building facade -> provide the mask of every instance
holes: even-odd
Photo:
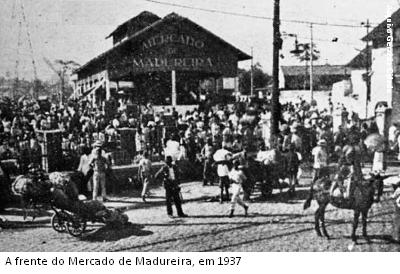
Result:
[[[138,104],[150,102],[156,105],[179,107],[179,105],[190,105],[199,101],[204,90],[204,82],[220,83],[224,77],[237,77],[238,61],[249,60],[251,57],[212,33],[188,19],[172,13],[162,18],[149,12],[143,12],[119,26],[107,37],[112,37],[114,45],[111,49],[88,62],[76,71],[78,77],[75,93],[77,98],[89,97],[93,104],[100,105],[111,98],[119,97],[121,82],[132,82],[132,87],[123,94]],[[219,84],[214,84],[216,90]]]
[[[375,28],[366,36],[361,40],[371,42],[371,74],[370,72],[371,88],[370,100],[368,103],[368,112],[369,116],[373,116],[375,113],[375,109],[380,102],[384,102],[391,110],[391,122],[400,122],[400,8]]]

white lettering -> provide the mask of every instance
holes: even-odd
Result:
[[[173,66],[178,67],[203,67],[207,66],[212,67],[213,63],[212,58],[205,58],[207,59],[201,58],[163,58],[156,57],[152,58],[133,58],[133,66],[140,68],[150,67],[152,68],[169,67]]]
[[[181,67],[182,65],[182,59],[180,58],[176,58],[175,57],[174,62],[175,67]]]
[[[148,49],[149,47],[147,43],[145,42],[143,42],[142,47],[144,49]]]
[[[155,58],[155,63],[154,61],[155,67],[159,67],[163,65],[162,64],[161,59],[157,58]]]
[[[194,38],[190,36],[186,36],[186,45],[188,45],[194,47],[195,41],[195,39]]]
[[[154,64],[150,58],[146,58],[144,64],[146,66],[154,67]]]
[[[146,41],[145,40],[142,44],[142,48],[144,49],[148,49],[155,46],[159,45],[175,43],[197,48],[199,49],[203,48],[205,44],[202,40],[197,40],[192,36],[183,34],[176,36],[178,35],[172,34],[161,34],[152,37]]]
[[[134,66],[140,67],[144,67],[143,61],[144,60],[140,59],[139,60],[133,59],[133,62]]]
[[[186,45],[184,35],[180,35],[177,41],[177,42],[182,44],[185,45]]]

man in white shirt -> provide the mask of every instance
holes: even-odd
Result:
[[[314,157],[314,162],[313,167],[314,169],[313,184],[320,176],[321,169],[328,166],[328,154],[326,150],[326,146],[327,144],[326,140],[322,139],[320,141],[319,139],[317,146],[313,148],[312,153]]]
[[[177,134],[173,134],[170,139],[166,142],[164,153],[166,157],[169,156],[171,156],[173,161],[176,161],[180,155],[180,143],[175,139],[179,138],[175,135]]]
[[[232,115],[231,113],[228,119],[228,121],[231,121],[235,129],[237,128],[239,122],[239,118],[237,114],[236,113],[232,113]]]
[[[101,189],[101,194],[103,202],[107,201],[106,194],[106,170],[110,168],[111,165],[109,160],[103,156],[102,149],[102,144],[100,141],[96,141],[93,146],[94,153],[90,157],[89,165],[93,168],[93,200],[97,200],[99,188]]]
[[[217,173],[219,178],[220,194],[220,202],[221,204],[225,200],[229,201],[229,184],[230,186],[229,177],[229,169],[228,164],[230,159],[232,155],[231,155],[230,151],[227,150],[225,146],[223,148],[216,151],[213,157],[215,162],[216,165],[217,163]],[[224,199],[224,191],[225,189],[226,199]]]
[[[90,150],[89,148],[85,148],[83,153],[80,158],[80,162],[77,171],[78,171],[82,173],[84,177],[84,182],[82,183],[86,183],[86,188],[88,192],[85,194],[92,192],[92,180],[93,170],[90,165],[91,158],[90,155]]]

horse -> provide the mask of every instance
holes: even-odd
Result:
[[[351,239],[355,244],[357,240],[356,232],[360,215],[362,216],[362,235],[369,241],[367,233],[367,219],[369,210],[374,202],[379,202],[380,198],[383,193],[383,180],[390,176],[382,176],[378,174],[371,174],[371,178],[367,180],[363,180],[360,182],[354,182],[354,191],[352,200],[347,198],[331,196],[330,191],[332,181],[326,177],[318,179],[314,184],[313,197],[318,203],[319,206],[315,213],[315,230],[318,236],[322,237],[320,229],[320,224],[321,222],[323,235],[329,239],[329,235],[325,226],[325,210],[328,204],[330,204],[341,209],[349,209],[354,211]],[[307,209],[310,205],[310,200],[307,200],[304,204],[304,209]]]

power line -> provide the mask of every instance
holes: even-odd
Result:
[[[354,23],[358,23],[361,21],[356,19],[341,18],[335,17],[335,21],[349,22]],[[313,20],[326,20],[326,17],[319,17],[313,16]],[[298,15],[298,11],[297,13],[295,12],[284,12],[287,14],[294,14]],[[379,25],[380,24],[375,22],[371,24],[378,26],[376,25]],[[399,1],[400,1],[400,0],[396,0]]]
[[[342,44],[352,46],[360,46],[360,44],[350,43],[338,41],[332,41],[332,38],[331,40],[327,39],[323,39],[313,38],[314,41],[324,42],[331,43]],[[297,35],[297,37],[303,39],[308,40],[312,39],[310,37],[302,36]]]
[[[246,2],[242,5],[241,3],[240,5],[242,9],[246,9],[246,12],[254,11],[257,12],[265,8],[261,5],[256,5],[258,6],[251,5],[245,1],[243,2]],[[334,19],[336,23],[339,22],[345,22],[349,23],[350,22],[354,24],[354,23],[358,23],[361,21],[356,19],[343,18],[339,18],[335,16],[335,18]],[[311,19],[310,17],[309,20],[313,20],[317,21],[324,22],[326,21],[326,17],[318,16],[313,15]],[[201,2],[207,6],[215,5],[217,1],[213,0],[202,0]],[[289,11],[285,11],[284,14],[289,17],[290,16],[295,15],[293,16],[298,16],[300,12]],[[380,23],[372,23],[371,21],[372,24],[377,25]],[[192,2],[192,3],[196,1],[194,0],[190,1]],[[221,10],[220,6],[218,10]]]
[[[252,15],[249,14],[232,12],[225,11],[214,9],[195,7],[185,5],[166,2],[164,2],[156,0],[144,0],[144,1],[157,4],[176,7],[202,11],[222,14],[236,16],[251,18],[258,19],[269,20],[273,20],[273,18],[272,17]],[[279,21],[290,23],[305,24],[310,25],[310,24],[322,26],[342,27],[353,28],[361,28],[364,26],[358,25],[344,24],[340,24],[324,22],[317,22],[301,20],[289,19],[282,19]]]

